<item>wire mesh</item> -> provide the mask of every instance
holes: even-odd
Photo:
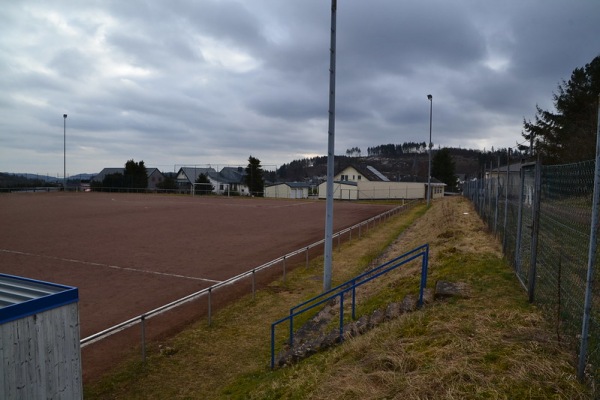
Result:
[[[533,298],[548,320],[553,323],[558,341],[574,351],[579,351],[584,306],[592,208],[595,164],[593,160],[574,164],[542,167],[540,189],[536,192],[534,163],[520,164],[488,171],[484,179],[469,182],[465,187],[464,195],[472,201],[476,210],[492,232],[501,240],[506,258],[510,262],[523,286],[533,292]],[[600,289],[594,287],[586,370],[597,388],[600,381],[600,373],[596,373],[600,365],[600,308],[595,300],[600,296]],[[535,203],[539,196],[539,221],[535,220]],[[538,223],[538,235],[535,239],[534,223]],[[535,277],[531,276],[531,271],[535,271]]]

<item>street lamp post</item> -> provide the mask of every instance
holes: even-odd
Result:
[[[428,172],[428,176],[427,199],[427,206],[431,205],[430,204],[431,198],[431,175],[432,153],[432,95],[428,93],[427,97],[430,102],[430,116],[429,120],[430,124],[429,135],[429,151]]]
[[[328,143],[327,170],[326,193],[326,212],[325,231],[324,254],[323,291],[325,292],[331,289],[332,283],[333,231],[333,198],[334,158],[335,128],[335,101],[336,53],[336,30],[337,0],[331,0],[331,7],[330,65],[329,110]]]
[[[63,169],[64,167],[63,174],[63,191],[67,191],[67,186],[66,165],[66,122],[67,114],[63,114],[64,124],[64,160]]]

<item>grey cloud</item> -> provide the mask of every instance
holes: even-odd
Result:
[[[249,154],[257,156],[266,164],[279,164],[311,154],[326,154],[329,77],[329,41],[330,1],[314,0],[287,2],[279,0],[257,0],[250,3],[232,0],[175,0],[167,3],[140,1],[106,1],[47,3],[25,0],[4,5],[0,24],[0,170],[38,172],[61,171],[63,112],[68,112],[69,173],[98,170],[107,165],[120,165],[129,158],[144,159],[147,165],[245,163]],[[548,108],[557,84],[598,54],[600,31],[596,21],[600,11],[600,2],[553,2],[508,0],[499,4],[472,0],[415,2],[380,0],[373,2],[338,2],[338,36],[336,106],[336,151],[341,154],[354,145],[365,149],[378,144],[427,140],[429,103],[425,95],[434,94],[434,144],[507,147],[520,139],[521,119],[533,117],[536,103]]]

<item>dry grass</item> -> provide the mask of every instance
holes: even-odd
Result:
[[[478,399],[578,399],[592,398],[588,389],[577,383],[571,355],[555,343],[550,328],[537,309],[526,302],[526,296],[501,258],[499,246],[486,232],[484,227],[464,198],[437,200],[423,216],[424,207],[420,207],[403,216],[392,219],[363,237],[343,246],[343,251],[334,254],[334,280],[341,281],[358,272],[374,260],[378,264],[420,244],[430,242],[430,286],[437,278],[466,282],[471,286],[471,298],[437,303],[388,323],[329,351],[315,355],[292,367],[272,371],[268,369],[270,323],[285,315],[290,306],[319,292],[322,264],[317,260],[308,268],[299,268],[289,275],[286,284],[278,282],[258,293],[255,300],[249,296],[216,314],[211,328],[200,322],[163,345],[169,348],[168,352],[153,351],[146,365],[132,361],[121,366],[110,376],[86,390],[86,398],[275,399]],[[415,267],[369,289],[369,303],[374,304],[413,288],[403,282],[414,278]]]

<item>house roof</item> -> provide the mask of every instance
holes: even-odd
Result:
[[[370,165],[364,164],[360,164],[352,164],[349,166],[344,168],[336,173],[336,176],[342,172],[347,168],[351,167],[353,168],[369,181],[389,181],[389,178],[388,178],[374,167]]]
[[[124,174],[125,172],[125,168],[104,168],[103,170],[92,178],[92,181],[101,182],[102,182],[107,175],[109,175],[117,173]],[[155,173],[156,172],[160,173],[160,171],[156,168],[146,168],[146,172],[148,177]]]
[[[101,172],[96,175],[92,178],[92,181],[102,182],[107,175],[116,174],[114,173],[119,173],[123,174],[125,170],[125,168],[103,168]]]
[[[191,183],[195,183],[198,178],[201,174],[203,174],[208,177],[211,172],[217,172],[211,167],[206,168],[190,167],[181,167],[177,175],[177,181],[188,181]],[[182,178],[182,173],[185,178]]]
[[[22,318],[78,301],[78,289],[73,287],[55,284],[4,274],[0,274],[0,324]]]
[[[246,173],[244,168],[240,167],[224,167],[221,171],[217,173],[216,171],[212,172],[208,175],[210,179],[220,183],[231,184],[244,184],[245,180]]]

